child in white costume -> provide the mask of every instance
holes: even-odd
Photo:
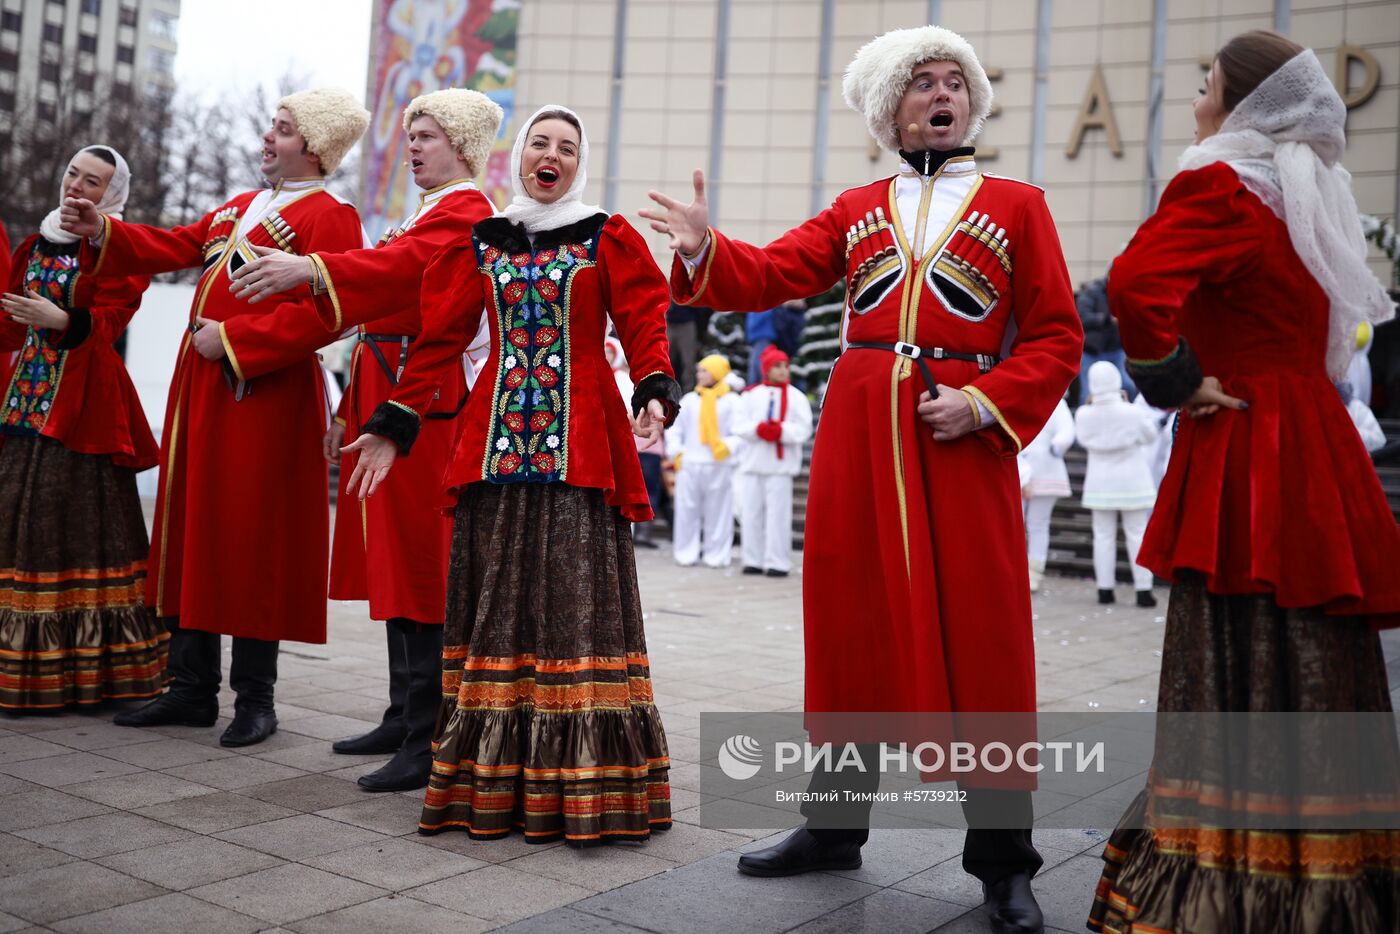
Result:
[[[1152,413],[1127,401],[1118,369],[1110,362],[1099,361],[1089,368],[1089,401],[1075,413],[1077,442],[1089,452],[1082,502],[1093,514],[1093,557],[1100,604],[1114,603],[1117,525],[1121,514],[1139,607],[1156,606],[1152,591],[1152,573],[1135,563],[1156,493],[1148,460],[1159,431]]]
[[[734,531],[733,456],[742,443],[734,430],[739,397],[724,380],[731,370],[727,359],[717,354],[700,359],[696,369],[696,389],[683,397],[678,417],[666,434],[666,446],[676,464],[673,541],[673,558],[679,565],[690,566],[702,558],[702,538],[704,564],[714,568],[730,565]]]
[[[1158,439],[1148,452],[1149,466],[1154,485],[1159,488],[1169,463],[1176,425],[1176,419],[1180,416],[1177,409],[1164,410],[1153,406],[1139,393],[1133,401],[1134,405],[1149,413],[1158,429]]]
[[[1074,418],[1065,400],[1061,399],[1044,427],[1018,456],[1027,469],[1028,479],[1022,484],[1024,517],[1026,527],[1031,591],[1039,589],[1048,554],[1051,515],[1056,499],[1072,494],[1064,456],[1075,441]]]
[[[743,573],[785,577],[791,569],[793,479],[801,470],[802,446],[812,433],[812,411],[807,397],[789,383],[790,368],[787,354],[772,344],[761,353],[760,366],[765,378],[740,396],[735,431],[745,442],[739,457],[739,475],[746,478],[740,489]]]

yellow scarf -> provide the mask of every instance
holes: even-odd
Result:
[[[718,422],[717,400],[730,391],[730,385],[721,381],[711,387],[696,386],[695,391],[701,399],[699,422],[700,440],[710,448],[713,457],[716,462],[722,462],[730,456],[730,452],[720,433]]]

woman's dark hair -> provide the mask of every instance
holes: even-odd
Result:
[[[578,132],[581,141],[583,133],[581,125],[577,117],[570,113],[558,110],[548,110],[539,114],[531,123],[530,128],[542,121],[552,119],[556,119],[561,120],[573,126]]]
[[[83,152],[93,154],[109,165],[116,166],[116,160],[111,151],[105,147],[94,146],[83,149]]]
[[[1217,53],[1216,60],[1219,64],[1222,84],[1222,101],[1226,110],[1233,110],[1268,77],[1289,60],[1304,51],[1304,47],[1276,32],[1265,30],[1255,30],[1240,34],[1229,40]]]

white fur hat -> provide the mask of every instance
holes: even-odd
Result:
[[[305,138],[308,150],[319,157],[323,174],[328,176],[338,167],[346,154],[368,127],[370,114],[353,95],[342,89],[331,86],[293,93],[279,100],[275,109],[287,109],[292,115],[298,130]]]
[[[454,148],[466,160],[469,176],[474,177],[483,171],[504,116],[502,108],[484,94],[470,89],[450,88],[428,92],[412,99],[403,112],[403,126],[407,132],[414,118],[425,115],[433,118],[439,124]]]
[[[928,61],[952,61],[958,64],[966,78],[970,101],[970,119],[963,145],[970,145],[981,129],[991,109],[993,96],[990,82],[970,43],[959,35],[945,28],[930,25],[919,27],[892,30],[872,40],[857,51],[844,76],[843,95],[848,105],[865,117],[869,131],[883,149],[893,153],[899,151],[899,135],[894,123],[896,113],[915,66]]]

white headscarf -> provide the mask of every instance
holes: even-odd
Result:
[[[546,105],[538,110],[522,125],[511,152],[510,165],[513,200],[502,213],[508,221],[523,225],[528,233],[560,228],[603,212],[600,206],[583,204],[582,197],[587,180],[586,169],[589,151],[588,138],[576,113],[560,105]],[[578,121],[580,140],[577,172],[570,187],[557,201],[547,204],[541,203],[527,194],[521,175],[523,150],[531,128],[546,113],[566,113]]]
[[[120,219],[129,194],[130,170],[123,157],[113,148],[103,145],[86,146],[73,156],[64,171],[64,178],[78,156],[90,150],[102,150],[111,155],[115,163],[114,172],[105,193],[96,206],[98,213]],[[45,216],[40,225],[40,234],[52,243],[71,244],[81,238],[63,230],[60,225],[60,209],[56,208]],[[59,195],[60,208],[63,200],[65,184],[61,181]]]
[[[1312,50],[1303,50],[1269,76],[1230,112],[1217,133],[1182,153],[1178,166],[1185,171],[1220,161],[1228,163],[1252,191],[1286,222],[1294,249],[1329,298],[1330,308],[1327,370],[1334,380],[1344,373],[1352,355],[1356,331],[1363,322],[1380,323],[1394,316],[1394,304],[1366,264],[1367,251],[1349,174],[1339,162],[1345,148],[1345,106]]]

